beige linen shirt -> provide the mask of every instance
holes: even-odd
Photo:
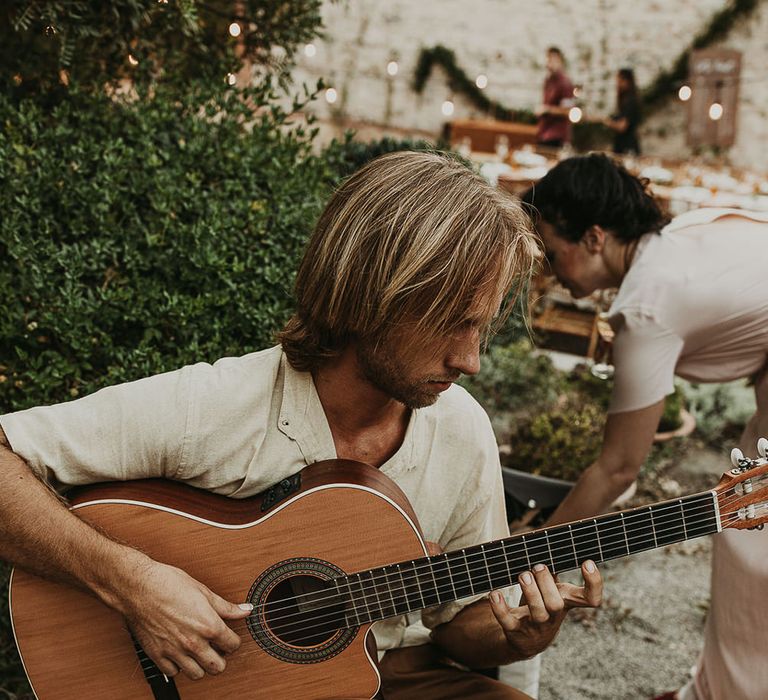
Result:
[[[279,346],[241,357],[221,359],[212,365],[200,363],[179,370],[104,389],[82,399],[49,407],[40,407],[1,416],[0,422],[14,451],[58,489],[101,481],[164,477],[230,497],[243,498],[257,494],[315,461],[336,458],[334,442],[310,373],[294,371]],[[497,447],[487,414],[462,387],[454,385],[432,406],[413,411],[402,446],[380,469],[403,489],[417,515],[426,538],[448,551],[508,536]],[[426,643],[428,632],[420,625],[412,625],[406,635],[407,619],[403,616],[376,624],[375,631],[380,650]],[[428,629],[448,621],[475,597],[424,611],[421,618]]]
[[[768,357],[768,213],[727,209],[700,209],[677,217],[658,235],[650,233],[641,239],[632,264],[609,311],[609,321],[616,332],[613,351],[615,369],[614,388],[609,411],[613,413],[636,410],[652,405],[674,391],[674,374],[695,382],[722,382],[752,376],[767,365]]]

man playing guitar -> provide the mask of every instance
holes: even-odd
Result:
[[[198,364],[101,391],[74,402],[1,416],[0,557],[21,568],[86,590],[125,617],[135,637],[163,674],[197,679],[226,672],[227,660],[242,643],[230,626],[251,613],[251,604],[223,599],[183,571],[101,534],[70,512],[52,491],[95,482],[163,477],[237,499],[253,496],[317,461],[338,458],[370,463],[397,483],[412,504],[426,539],[449,551],[508,536],[496,443],[486,414],[454,380],[480,370],[480,347],[491,328],[504,319],[539,252],[521,207],[454,160],[438,154],[396,153],[377,159],[350,178],[333,195],[315,229],[297,275],[295,314],[279,336],[279,346],[242,357]],[[552,642],[569,607],[599,605],[603,583],[593,562],[583,563],[584,587],[560,583],[540,563],[519,577],[525,605],[511,608],[499,592],[429,608],[421,616],[431,635],[413,636],[403,615],[376,624],[384,698],[520,698],[528,696],[481,675],[457,669],[490,667],[531,657]]]

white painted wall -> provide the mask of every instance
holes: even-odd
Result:
[[[439,109],[444,100],[454,98],[456,118],[484,116],[459,95],[453,97],[442,73],[437,70],[420,96],[410,88],[419,49],[441,43],[455,52],[458,62],[470,75],[487,74],[489,96],[512,108],[533,108],[539,103],[545,50],[551,44],[561,47],[569,61],[568,71],[574,83],[582,84],[586,111],[599,116],[610,112],[614,104],[614,70],[624,66],[634,67],[640,86],[649,83],[661,68],[668,66],[718,10],[726,6],[726,0],[436,0],[343,0],[324,4],[325,37],[315,42],[316,54],[311,58],[301,53],[294,79],[313,83],[321,76],[337,90],[338,99],[332,106],[322,100],[311,108],[323,122],[339,118],[408,130],[423,130],[437,135],[445,118]],[[734,162],[763,169],[768,165],[768,91],[768,5],[766,1],[745,26],[736,28],[721,45],[743,51],[743,80],[738,139],[730,154]],[[676,156],[686,155],[683,106],[674,99],[644,126],[645,150]],[[398,61],[399,73],[391,78],[386,71],[389,60]]]

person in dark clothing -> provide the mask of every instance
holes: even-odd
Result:
[[[568,117],[569,111],[574,105],[574,87],[565,72],[565,61],[562,51],[558,48],[553,46],[548,48],[546,61],[547,75],[543,85],[542,103],[537,110],[538,119],[537,142],[539,146],[547,146],[559,148],[571,141],[571,127]]]
[[[633,69],[623,68],[617,72],[617,101],[616,112],[605,120],[605,124],[615,132],[613,147],[614,153],[620,154],[629,153],[640,154],[641,150],[637,134],[637,130],[640,122],[640,106]]]

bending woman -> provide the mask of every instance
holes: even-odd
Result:
[[[551,524],[600,514],[632,483],[648,453],[663,410],[665,396],[674,392],[674,374],[694,382],[720,382],[754,377],[758,409],[744,431],[739,446],[748,455],[754,455],[757,437],[768,436],[768,215],[730,209],[700,209],[668,221],[643,182],[606,156],[594,154],[562,161],[525,195],[552,271],[575,298],[584,297],[598,289],[619,288],[608,319],[615,332],[613,351],[614,387],[600,456],[585,472],[553,516]],[[680,695],[681,700],[751,700],[768,697],[768,624],[754,624],[768,589],[768,532],[726,531],[714,538],[711,609],[707,622],[705,644],[694,681]]]

